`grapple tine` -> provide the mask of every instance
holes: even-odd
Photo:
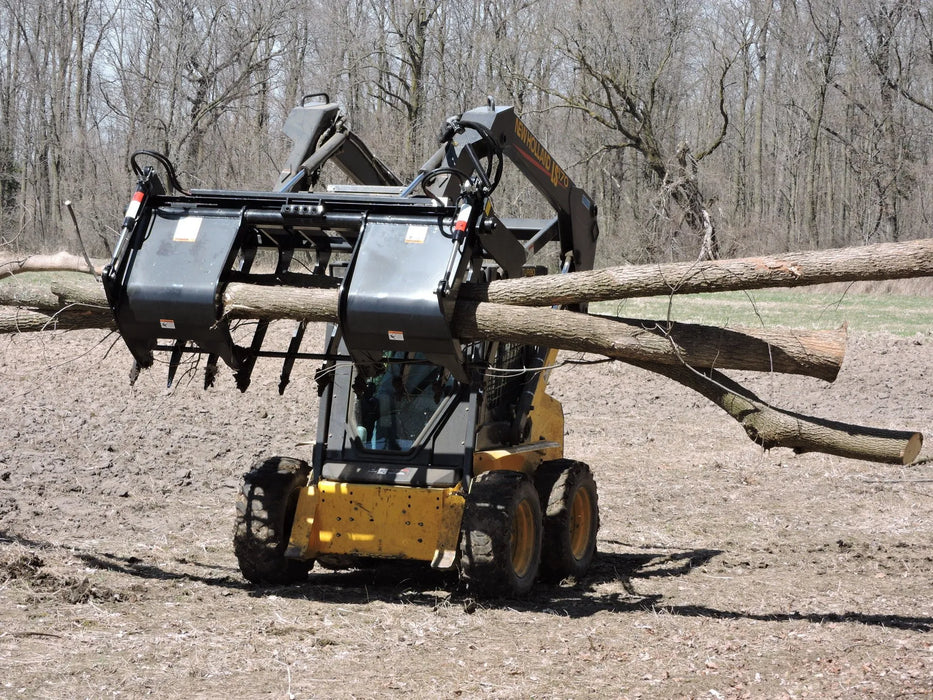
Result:
[[[139,362],[134,359],[131,368],[129,372],[129,380],[130,386],[133,386],[137,380],[140,374],[141,370]]]
[[[304,336],[307,324],[301,321],[296,327],[289,345],[283,365],[278,390],[280,395],[284,394],[284,391],[290,380],[290,375],[299,349]]]
[[[210,353],[207,360],[204,377],[204,388],[207,389],[213,387],[217,373],[218,367],[217,365],[218,357],[217,353]]]
[[[167,387],[171,389],[175,375],[180,364],[181,357],[183,353],[186,343],[184,339],[178,339],[175,343],[170,356],[167,381]]]

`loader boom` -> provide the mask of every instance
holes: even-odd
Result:
[[[597,208],[587,194],[575,184],[563,169],[510,106],[498,107],[491,103],[486,107],[473,109],[448,122],[449,142],[422,168],[419,176],[427,178],[437,165],[438,160],[456,170],[467,170],[477,158],[497,152],[510,160],[545,199],[556,213],[554,226],[541,228],[538,235],[527,246],[528,252],[535,252],[551,240],[560,240],[562,260],[571,259],[570,270],[590,270],[594,264],[596,241],[598,237]],[[456,196],[456,182],[448,181],[443,191],[447,197]]]
[[[287,168],[280,173],[277,189],[282,192],[309,191],[318,181],[322,165],[332,158],[345,175],[360,185],[399,187],[403,184],[385,165],[374,156],[362,140],[349,129],[338,105],[330,102],[326,94],[322,93],[304,97],[300,106],[293,109],[284,125],[283,131],[293,142],[293,148],[287,160]]]

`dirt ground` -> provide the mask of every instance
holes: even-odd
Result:
[[[167,392],[164,366],[145,373],[134,388],[128,385],[129,354],[101,331],[0,337],[0,501],[0,698],[17,697],[480,698],[778,698],[933,697],[933,331],[921,336],[853,335],[841,377],[831,386],[810,379],[746,375],[739,378],[776,405],[850,422],[923,431],[929,440],[917,465],[902,467],[758,449],[729,417],[680,386],[621,364],[564,366],[552,373],[553,394],[563,402],[567,421],[567,455],[591,463],[599,485],[602,522],[594,571],[586,580],[539,586],[528,600],[477,604],[458,589],[457,577],[407,565],[338,573],[314,570],[306,585],[261,590],[247,585],[239,574],[231,547],[234,498],[241,475],[261,456],[310,454],[296,443],[314,430],[317,403],[312,362],[299,366],[284,397],[277,395],[278,363],[259,363],[249,392],[237,393],[228,371],[214,390],[202,391],[199,376],[186,376]]]

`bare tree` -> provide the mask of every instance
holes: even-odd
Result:
[[[574,16],[573,31],[564,32],[562,48],[574,82],[553,91],[562,104],[584,114],[605,129],[604,151],[635,152],[641,157],[646,176],[653,181],[658,192],[657,213],[669,223],[666,244],[671,256],[679,242],[680,222],[695,236],[700,259],[719,256],[719,246],[714,221],[698,180],[698,163],[717,150],[724,140],[729,122],[726,106],[726,80],[736,55],[717,47],[716,90],[710,103],[717,123],[704,131],[705,142],[696,150],[686,141],[682,120],[685,94],[696,77],[690,69],[696,53],[691,26],[701,19],[694,6],[686,2],[628,3],[622,12],[616,3],[595,3]],[[667,202],[676,202],[681,217],[671,220]],[[656,257],[662,252],[657,241],[646,250],[647,257]]]
[[[933,216],[923,185],[933,177],[933,133],[933,0],[808,0],[798,3],[755,0],[697,3],[690,0],[582,0],[573,4],[544,0],[387,0],[231,2],[227,0],[149,0],[135,4],[89,0],[0,0],[0,239],[34,251],[62,247],[62,199],[72,199],[89,228],[102,232],[91,254],[105,253],[132,185],[126,163],[131,152],[146,147],[167,153],[192,186],[267,187],[287,149],[279,128],[289,109],[310,93],[324,92],[347,108],[355,129],[399,174],[411,173],[435,146],[435,136],[445,117],[494,97],[500,104],[513,104],[552,152],[600,204],[601,217],[618,235],[603,236],[601,259],[614,262],[717,256],[717,248],[748,253],[926,236]],[[528,190],[504,181],[497,198],[510,207],[526,207]]]

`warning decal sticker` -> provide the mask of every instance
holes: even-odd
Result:
[[[191,216],[180,219],[177,223],[173,237],[175,242],[194,242],[196,241],[203,218]]]
[[[405,240],[405,243],[410,243],[423,244],[427,238],[428,227],[423,225],[410,225],[407,229]]]

